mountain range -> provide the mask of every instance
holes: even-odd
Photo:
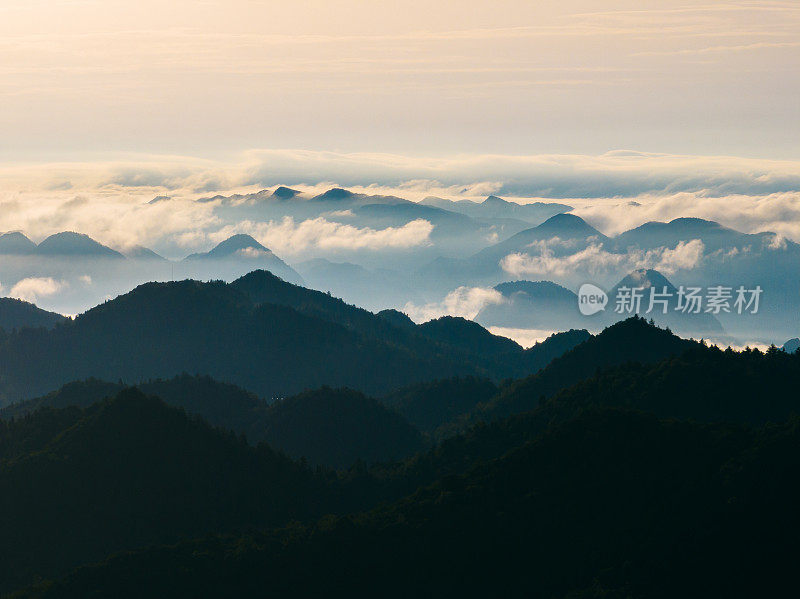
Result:
[[[60,323],[64,322],[67,318],[59,314],[40,309],[35,305],[29,302],[13,298],[0,297],[0,329],[4,329],[8,331],[25,328],[42,328],[51,329]]]
[[[109,387],[110,397],[91,400],[92,385],[67,387],[23,413],[0,417],[0,516],[4,532],[0,545],[0,591],[21,598],[259,596],[266,589],[279,596],[367,596],[383,584],[385,597],[405,597],[421,592],[464,596],[630,597],[789,596],[793,587],[797,550],[800,455],[796,393],[800,355],[777,351],[726,351],[681,339],[638,318],[630,318],[582,342],[538,374],[502,384],[464,376],[408,386],[383,398],[388,405],[428,426],[468,412],[475,422],[441,435],[441,441],[401,461],[356,465],[338,473],[286,458],[265,444],[255,446],[138,390]],[[269,407],[291,410],[276,420],[286,444],[309,425],[306,442],[327,445],[338,441],[314,428],[327,419],[334,431],[357,405],[361,414],[373,413],[376,405],[353,391],[322,389]],[[261,401],[244,392],[198,377],[180,377],[149,388],[223,412],[233,404],[257,406]],[[381,444],[381,434],[362,428],[364,444]],[[293,414],[318,414],[319,424],[297,419]]]
[[[133,382],[157,378],[168,378],[185,371],[207,374],[220,380],[235,383],[263,397],[282,397],[319,385],[347,386],[369,393],[382,393],[406,384],[449,375],[479,375],[503,378],[536,371],[552,359],[551,348],[560,348],[557,340],[525,350],[507,339],[495,337],[470,320],[452,319],[433,324],[397,328],[384,318],[325,294],[286,282],[266,271],[255,271],[229,284],[219,281],[205,283],[192,280],[146,284],[77,316],[51,331],[19,330],[7,334],[0,344],[0,400],[5,403],[46,393],[69,381],[92,377]],[[579,343],[588,333],[574,332],[561,335],[569,343]]]
[[[667,222],[649,222],[613,237],[606,235],[575,214],[564,204],[518,204],[491,195],[480,203],[429,198],[419,203],[393,196],[365,194],[336,187],[313,197],[284,186],[251,194],[222,195],[196,200],[213,214],[220,226],[238,227],[243,223],[281,223],[281,227],[323,227],[345,237],[355,235],[368,241],[315,247],[312,242],[289,255],[291,265],[253,238],[239,233],[221,242],[218,246],[176,262],[163,260],[153,251],[139,246],[125,250],[128,261],[118,252],[77,233],[59,233],[36,245],[19,232],[0,235],[0,280],[6,290],[25,278],[52,279],[43,307],[72,315],[145,281],[191,278],[233,280],[256,268],[268,269],[287,280],[331,293],[374,310],[437,302],[459,287],[490,287],[521,280],[545,280],[574,291],[586,282],[611,290],[625,275],[642,270],[661,273],[675,286],[721,286],[763,290],[758,313],[745,315],[728,312],[713,315],[729,341],[768,343],[798,336],[800,293],[793,273],[800,258],[800,245],[771,232],[747,234],[700,218],[680,218]],[[372,246],[374,239],[397,238],[405,225],[423,221],[431,225],[428,237],[408,244]],[[525,318],[530,324],[510,323],[508,316],[489,306],[485,307],[509,328],[547,328],[545,315]],[[715,322],[694,318],[690,328],[667,322],[678,330],[707,335],[719,333]],[[580,325],[560,314],[567,326]],[[171,198],[159,198],[157,204],[171,202]],[[162,241],[172,248],[177,240]]]

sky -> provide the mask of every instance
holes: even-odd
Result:
[[[438,157],[456,154],[598,154],[621,149],[689,155],[714,155],[799,160],[800,93],[800,5],[796,1],[696,2],[670,0],[529,2],[460,0],[456,2],[327,0],[314,1],[180,0],[4,0],[0,5],[0,159],[7,162],[89,160],[134,154],[190,156],[224,160],[251,149],[300,149],[341,152],[378,152]]]
[[[65,228],[84,232],[114,247],[157,244],[170,237],[180,245],[176,253],[207,249],[224,231],[194,198],[289,184],[313,194],[334,185],[416,199],[432,195],[479,200],[492,192],[521,201],[562,199],[595,226],[610,235],[648,221],[698,215],[749,232],[770,230],[800,242],[800,40],[800,3],[793,1],[688,2],[681,0],[518,2],[356,1],[137,0],[1,0],[0,5],[0,231],[21,230],[36,240]],[[290,250],[302,223],[277,223],[264,241]],[[168,208],[146,204],[158,194],[182,198]]]

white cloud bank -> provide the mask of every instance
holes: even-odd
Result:
[[[502,259],[500,265],[505,272],[518,277],[541,277],[546,276],[562,278],[579,273],[591,275],[602,275],[616,271],[630,271],[644,268],[657,270],[666,275],[696,267],[702,260],[704,253],[704,245],[701,240],[696,239],[688,242],[681,242],[674,248],[663,247],[645,251],[632,249],[624,253],[612,253],[604,250],[602,244],[593,244],[571,255],[557,257],[547,243],[537,244],[538,254],[518,253],[509,254]]]
[[[800,161],[787,161],[619,152],[596,155],[466,155],[430,158],[389,154],[323,152],[292,150],[252,150],[226,162],[174,156],[142,156],[119,162],[0,165],[0,231],[21,230],[37,241],[54,232],[74,229],[121,250],[137,245],[155,247],[173,258],[204,249],[225,230],[245,224],[218,217],[214,202],[193,201],[215,193],[248,193],[285,183],[310,195],[341,185],[357,192],[399,196],[418,201],[430,194],[453,199],[482,199],[489,194],[499,194],[523,203],[538,200],[563,202],[576,207],[574,212],[610,236],[648,221],[666,221],[683,216],[702,217],[745,232],[773,231],[788,239],[800,242]],[[279,247],[303,247],[310,237],[320,247],[404,247],[425,242],[424,224],[420,223],[397,230],[357,232],[342,225],[316,219],[308,224],[278,222],[269,229]],[[155,196],[170,196],[169,201],[150,202]]]
[[[416,219],[400,227],[389,227],[382,229],[375,229],[332,222],[320,217],[297,222],[291,217],[286,217],[282,220],[263,223],[245,221],[233,226],[225,227],[210,236],[213,240],[219,242],[236,233],[248,233],[277,254],[292,255],[310,249],[333,250],[363,250],[406,249],[429,244],[430,235],[435,226],[423,219]]]
[[[68,284],[64,281],[56,280],[50,277],[34,277],[23,279],[16,283],[11,289],[8,296],[34,303],[41,298],[52,296],[63,290]]]
[[[501,293],[492,288],[470,287],[462,286],[450,292],[441,302],[435,302],[419,305],[409,302],[403,307],[403,311],[413,320],[418,323],[445,316],[454,316],[473,319],[483,307],[492,304],[498,304],[504,301]]]

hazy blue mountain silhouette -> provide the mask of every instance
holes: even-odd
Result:
[[[523,230],[502,241],[486,247],[468,258],[460,259],[440,257],[419,270],[416,275],[420,281],[451,288],[455,286],[489,282],[493,284],[506,278],[506,274],[501,267],[501,261],[510,254],[519,253],[523,254],[538,253],[544,246],[555,256],[561,256],[581,250],[594,243],[604,243],[608,241],[607,237],[577,216],[569,213],[559,213],[537,226]]]
[[[37,254],[47,256],[73,256],[124,259],[122,254],[101,244],[84,234],[73,232],[61,232],[48,237],[37,246]]]
[[[144,246],[136,245],[125,252],[126,257],[133,260],[154,261],[165,261],[166,259],[152,250]]]
[[[677,309],[679,304],[678,288],[659,272],[652,269],[640,269],[627,275],[608,292],[609,301],[604,314],[611,319],[624,319],[636,314],[653,320],[660,326],[669,328],[684,336],[722,338],[725,334],[724,329],[712,313],[705,313],[705,304],[699,313],[685,312]],[[617,313],[615,304],[620,288],[643,289],[641,302],[638,311]],[[663,304],[655,304],[649,313],[651,288],[655,297],[665,291],[670,296],[666,298],[667,304],[667,314],[663,313]],[[705,294],[705,290],[701,290],[701,295]]]
[[[384,270],[374,270],[349,262],[337,262],[322,258],[315,258],[295,265],[296,269],[300,274],[308,287],[322,291],[328,292],[347,301],[364,305],[369,301],[369,308],[388,305],[397,299],[397,291],[401,278],[397,272]]]
[[[248,234],[236,234],[223,241],[207,252],[192,254],[186,257],[183,261],[190,262],[241,263],[270,270],[285,280],[302,284],[303,280],[298,273],[270,250],[261,244]]]
[[[673,248],[681,241],[687,242],[696,239],[701,240],[707,251],[711,252],[734,247],[741,248],[749,245],[759,249],[763,247],[766,239],[773,237],[772,233],[746,234],[723,226],[718,223],[698,218],[678,218],[668,222],[649,222],[630,230],[623,232],[614,239],[614,243],[620,251],[625,251],[629,247],[635,247],[643,249],[651,249],[661,247]]]
[[[0,234],[0,254],[5,255],[31,255],[36,253],[37,249],[36,244],[20,232],[9,232]]]
[[[581,218],[569,213],[561,213],[550,218],[538,226],[519,232],[508,239],[491,246],[479,252],[469,260],[472,262],[492,264],[496,266],[499,261],[509,254],[517,252],[526,253],[532,244],[541,242],[546,243],[551,242],[551,248],[555,255],[565,254],[566,248],[561,248],[554,240],[558,240],[562,242],[571,242],[568,249],[570,253],[581,249],[594,242],[599,243],[607,242],[608,238]]]
[[[578,307],[578,299],[575,293],[551,281],[515,281],[498,284],[493,288],[503,295],[503,302],[489,304],[480,310],[474,320],[486,326],[495,326],[556,331],[579,327],[593,326],[594,321],[580,314]]]
[[[421,203],[431,206],[465,214],[474,218],[503,219],[517,219],[538,225],[556,214],[571,211],[572,207],[564,204],[539,202],[523,204],[508,201],[491,194],[480,203],[467,200],[452,201],[436,197],[426,197]]]

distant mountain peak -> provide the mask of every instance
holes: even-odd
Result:
[[[284,186],[280,186],[272,193],[272,197],[282,200],[286,200],[291,199],[295,197],[301,193],[300,191],[292,189],[288,187]]]
[[[260,253],[271,253],[270,250],[261,244],[251,236],[247,234],[235,234],[217,245],[208,254],[209,257],[227,257],[239,253],[243,253],[249,250]]]
[[[316,197],[319,199],[324,200],[343,200],[352,198],[355,194],[348,190],[341,188],[333,188]]]
[[[587,237],[596,236],[602,238],[606,236],[590,225],[580,217],[571,213],[559,213],[549,218],[535,229],[540,232],[544,232],[556,236]]]
[[[101,244],[85,234],[69,231],[65,231],[50,236],[39,244],[37,250],[39,254],[58,255],[75,255],[101,257],[123,258],[124,256],[118,252],[108,247]]]
[[[669,221],[669,224],[674,225],[689,225],[689,224],[697,226],[697,225],[706,226],[710,228],[718,228],[722,226],[719,223],[712,221],[695,217],[680,217]]]
[[[160,255],[147,247],[136,245],[131,247],[125,252],[125,256],[131,259],[142,260],[167,260]]]
[[[500,283],[493,288],[504,296],[508,296],[514,293],[524,293],[533,297],[559,295],[566,295],[570,297],[574,297],[575,293],[556,283],[549,281],[534,281],[521,280]]]
[[[0,254],[31,254],[36,252],[36,244],[19,231],[6,232],[0,235]]]
[[[787,341],[781,348],[788,353],[793,353],[797,352],[800,348],[800,338],[794,338]]]
[[[488,206],[495,205],[505,206],[511,204],[511,202],[505,200],[497,196],[493,195],[489,195],[482,203]]]
[[[649,287],[661,288],[666,287],[671,290],[676,289],[674,285],[662,274],[658,271],[653,269],[638,269],[628,274],[620,281],[616,287],[634,287],[651,288]]]

